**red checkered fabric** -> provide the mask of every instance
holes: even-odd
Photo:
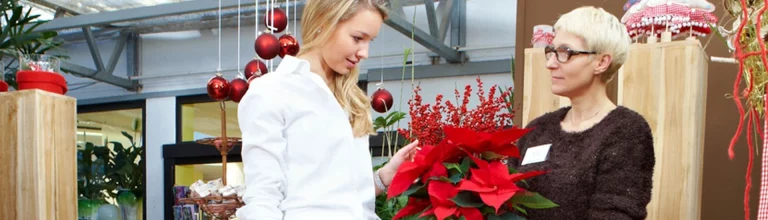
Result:
[[[673,3],[668,5],[666,4],[650,7],[638,13],[633,14],[626,20],[625,24],[632,38],[640,36],[649,35],[652,29],[658,34],[668,28],[673,33],[673,37],[689,32],[691,30],[690,23],[699,23],[693,26],[692,31],[698,35],[705,35],[711,33],[708,23],[717,23],[717,18],[712,13],[701,10],[692,11],[689,7],[682,5]],[[657,18],[666,18],[660,21]]]
[[[535,45],[536,43],[551,44],[552,41],[554,37],[554,34],[551,32],[543,32],[543,30],[539,29],[533,35],[531,42],[531,44]]]
[[[763,133],[763,147],[762,151],[763,153],[762,158],[761,179],[759,200],[758,215],[757,220],[768,220],[768,154],[764,152],[768,152],[768,117],[765,118]]]

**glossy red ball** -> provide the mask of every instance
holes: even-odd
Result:
[[[217,75],[209,79],[209,80],[207,84],[207,92],[210,98],[211,98],[217,101],[221,101],[227,99],[229,92],[230,88],[230,84],[229,83],[226,79],[219,75]]]
[[[229,98],[236,103],[239,103],[242,98],[246,93],[248,88],[248,83],[244,80],[241,78],[236,78],[230,82]]]
[[[286,35],[282,35],[279,39],[280,49],[279,55],[282,59],[283,58],[287,55],[295,56],[298,54],[300,46],[296,38],[289,34],[284,34]]]
[[[271,59],[277,56],[280,51],[280,47],[279,42],[277,37],[272,34],[268,33],[263,33],[256,39],[254,47],[256,54],[261,58],[267,60]]]
[[[392,108],[393,102],[393,98],[392,94],[385,89],[384,88],[380,88],[375,92],[374,92],[371,98],[371,104],[373,109],[377,112],[382,113],[386,112]]]
[[[254,75],[258,77],[259,77],[267,73],[268,71],[267,67],[265,63],[257,59],[254,59],[247,63],[244,69],[245,80],[246,79],[250,79],[252,75],[253,77]]]
[[[278,8],[274,8],[274,20],[272,17],[272,13],[271,9],[266,11],[265,20],[265,26],[271,30],[275,33],[279,33],[283,31],[287,28],[288,22],[288,18],[286,14],[282,9]],[[274,23],[271,22],[274,21]]]

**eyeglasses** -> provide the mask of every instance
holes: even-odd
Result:
[[[545,49],[545,56],[548,61],[556,52],[558,62],[563,63],[567,62],[571,57],[575,55],[588,54],[597,54],[597,52],[593,51],[581,51],[573,50],[567,47],[561,47],[555,48],[552,46],[546,46]]]

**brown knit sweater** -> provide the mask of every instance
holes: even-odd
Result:
[[[528,219],[562,220],[573,219],[608,219],[612,220],[633,219],[646,219],[646,207],[651,198],[653,168],[655,161],[651,129],[644,118],[637,113],[625,107],[620,106],[611,112],[600,122],[589,129],[576,133],[563,131],[560,124],[571,107],[567,107],[546,114],[534,120],[527,127],[534,129],[518,141],[521,153],[521,159],[508,161],[510,165],[522,172],[540,170],[548,171],[548,173],[528,180],[529,190],[539,193],[557,203],[559,207],[548,209],[528,209]],[[547,159],[543,162],[520,165],[528,147],[533,147],[546,144],[551,144]]]

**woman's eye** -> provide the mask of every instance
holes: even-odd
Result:
[[[361,37],[353,36],[353,37],[355,41],[360,41],[364,39]]]

